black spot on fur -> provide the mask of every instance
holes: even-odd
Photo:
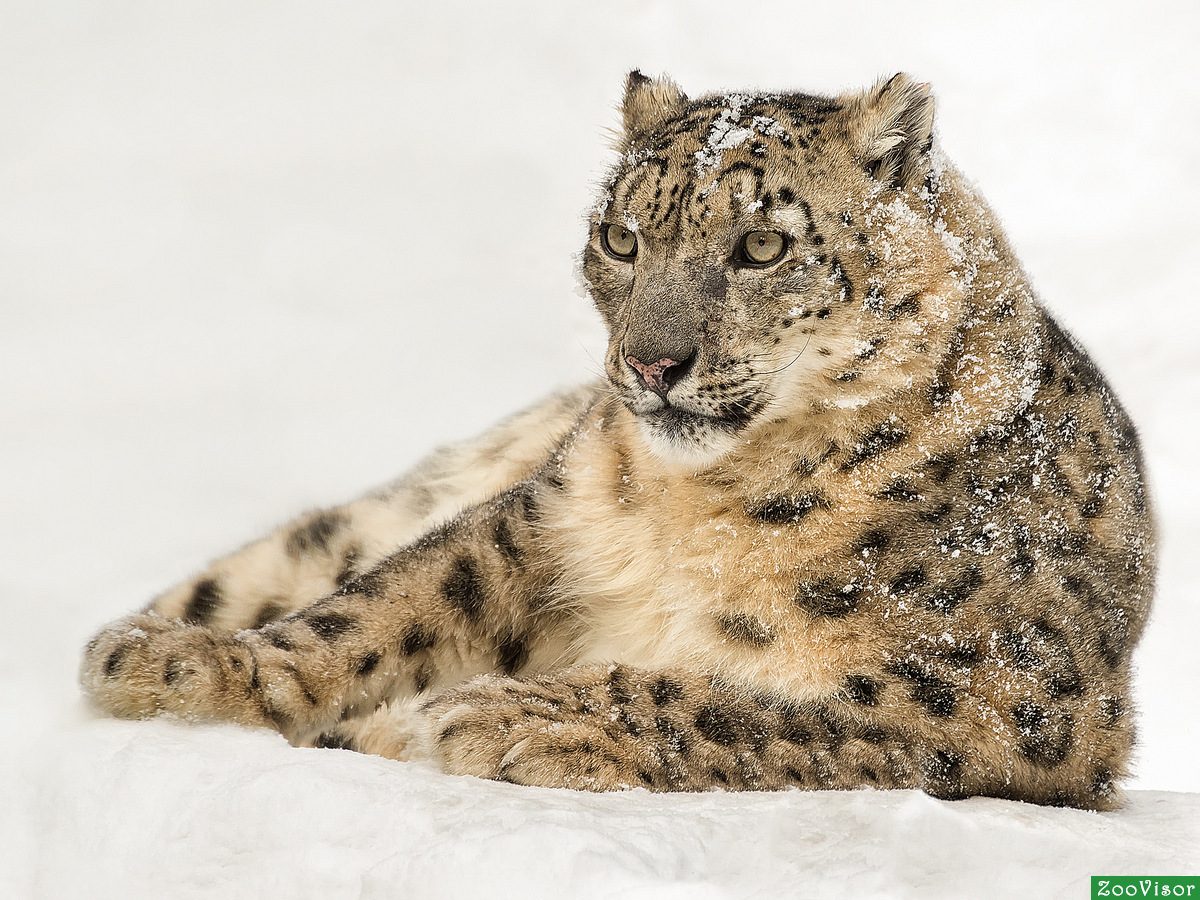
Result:
[[[908,317],[917,315],[921,309],[919,298],[919,293],[914,293],[904,298],[889,310],[887,316],[888,320],[895,320],[902,317]]]
[[[946,501],[931,508],[922,510],[916,515],[920,521],[932,524],[936,524],[942,522],[954,509],[952,505]]]
[[[197,583],[181,617],[187,623],[200,625],[209,624],[222,602],[222,594],[218,580],[211,578],[206,578]]]
[[[381,661],[380,653],[370,652],[361,659],[356,670],[356,674],[361,677],[369,675],[377,668]]]
[[[940,642],[931,654],[937,658],[959,668],[970,668],[979,664],[982,656],[978,646],[968,640],[953,640],[944,644]]]
[[[953,714],[957,704],[957,697],[952,685],[915,664],[910,662],[888,664],[885,670],[910,682],[910,696],[912,700],[924,706],[931,715],[940,718],[946,718]]]
[[[681,699],[684,695],[683,685],[678,681],[667,676],[660,676],[650,685],[650,692],[653,703],[660,707]]]
[[[1024,701],[1013,708],[1012,715],[1020,736],[1019,751],[1034,764],[1046,768],[1052,768],[1065,760],[1069,754],[1074,740],[1074,721],[1070,713],[1051,714],[1048,710],[1028,701]]]
[[[315,747],[323,749],[341,749],[353,751],[355,748],[351,738],[332,732],[328,732],[320,735],[315,742]]]
[[[818,710],[818,718],[825,731],[825,739],[830,749],[835,749],[844,743],[847,733],[846,727],[839,721],[832,716],[828,707],[822,705]]]
[[[847,694],[852,701],[867,706],[877,706],[881,684],[877,681],[865,675],[852,675],[847,678]]]
[[[495,546],[505,561],[512,565],[519,565],[523,563],[525,554],[521,547],[514,541],[509,520],[502,516],[497,520],[494,530],[493,541]]]
[[[685,754],[690,750],[690,744],[685,733],[680,729],[666,716],[657,716],[655,720],[655,727],[666,740],[667,746],[674,752]]]
[[[378,597],[384,594],[388,586],[388,580],[382,568],[376,568],[356,576],[348,574],[347,578],[336,593],[340,595],[356,594],[368,597]]]
[[[267,602],[259,610],[251,627],[254,629],[258,629],[282,617],[286,610],[281,604],[271,602]]]
[[[801,708],[794,706],[785,706],[779,713],[778,735],[783,740],[801,747],[811,742],[813,738],[813,731],[807,717]]]
[[[1057,700],[1082,696],[1084,692],[1084,683],[1080,671],[1073,669],[1051,673],[1046,677],[1044,685],[1047,696],[1052,700]]]
[[[829,508],[828,499],[818,492],[811,492],[794,497],[786,496],[778,496],[767,499],[747,510],[747,515],[766,523],[775,525],[797,523],[806,517],[812,510]]]
[[[883,423],[870,432],[861,437],[847,459],[840,468],[847,470],[880,455],[904,442],[908,436],[907,432],[896,428],[888,423]]]
[[[540,511],[538,506],[536,494],[531,485],[526,485],[518,492],[517,499],[519,503],[521,516],[528,522],[534,522],[538,520],[540,516]]]
[[[298,558],[313,552],[327,552],[330,539],[347,524],[345,517],[335,512],[324,512],[317,515],[305,524],[298,527],[288,537],[285,544],[285,550],[290,557]]]
[[[717,617],[718,626],[726,636],[740,642],[759,647],[766,646],[775,640],[775,634],[763,621],[752,615],[744,613],[727,613]]]
[[[1104,727],[1112,728],[1116,726],[1125,715],[1126,710],[1125,705],[1122,699],[1118,697],[1105,697],[1101,702],[1101,709],[1106,717]]]
[[[872,286],[869,290],[863,304],[863,310],[877,313],[881,313],[886,303],[886,300],[881,290],[877,287]]]
[[[777,193],[778,199],[781,204],[788,205],[792,204],[795,200],[795,196],[792,190],[787,187],[782,187]]]
[[[1027,577],[1033,572],[1036,567],[1036,558],[1029,552],[1022,551],[1015,554],[1009,559],[1009,565],[1016,577],[1022,579]]]
[[[165,684],[172,685],[183,675],[186,670],[185,664],[176,658],[172,657],[167,659],[164,668],[163,680]]]
[[[1058,559],[1071,559],[1078,558],[1090,545],[1091,539],[1087,534],[1077,531],[1059,535],[1052,541],[1049,548],[1053,556]]]
[[[862,598],[862,590],[856,586],[834,581],[833,579],[824,579],[813,583],[803,583],[798,587],[795,599],[800,608],[814,617],[840,617],[854,612]]]
[[[1043,362],[1039,370],[1038,376],[1040,385],[1046,387],[1053,387],[1057,376],[1057,371],[1055,365],[1048,360]]]
[[[278,731],[285,732],[290,729],[292,721],[292,717],[282,710],[268,701],[263,700],[261,708],[264,718],[274,726]]]
[[[901,480],[895,480],[887,487],[876,494],[876,498],[892,502],[907,503],[919,502],[924,499],[923,495],[913,489],[908,482]]]
[[[1041,620],[1022,623],[1019,628],[1003,630],[999,635],[1001,644],[1009,653],[1015,666],[1020,669],[1036,673],[1041,677],[1048,695],[1053,699],[1080,695],[1083,691],[1083,680],[1070,643],[1056,628]]]
[[[957,468],[958,462],[954,457],[933,457],[918,466],[918,471],[932,479],[936,484],[945,484]]]
[[[875,745],[883,745],[888,739],[888,734],[883,728],[877,727],[865,727],[856,736],[866,742]]]
[[[622,705],[628,704],[632,700],[633,696],[629,681],[630,672],[627,666],[615,665],[609,670],[608,688],[609,694],[615,704]]]
[[[119,645],[111,651],[104,663],[104,673],[106,677],[114,677],[118,672],[124,657],[128,654],[129,646]]]
[[[277,629],[264,630],[264,635],[267,641],[273,646],[285,652],[290,652],[294,650],[295,646],[293,642],[285,636],[281,629]]]
[[[976,565],[972,565],[956,576],[954,580],[936,590],[927,597],[927,605],[932,609],[949,614],[963,603],[969,600],[982,585],[983,577],[981,568]]]
[[[855,354],[855,359],[863,362],[868,361],[873,358],[878,354],[879,350],[885,343],[885,339],[881,338],[877,338],[870,341],[868,346]]]
[[[831,258],[831,273],[835,281],[839,286],[843,300],[848,301],[852,300],[854,295],[854,288],[853,283],[846,273],[838,257],[836,255]]]
[[[937,749],[923,761],[923,769],[926,776],[933,781],[943,785],[954,783],[961,777],[963,757],[959,754],[947,749]]]
[[[921,567],[916,567],[904,571],[893,580],[890,586],[891,593],[897,595],[909,593],[927,583],[927,576],[925,570]]]
[[[483,611],[484,599],[483,586],[478,575],[474,561],[470,557],[462,556],[455,560],[449,573],[443,581],[441,589],[444,597],[449,604],[460,611],[469,619],[477,619]]]
[[[292,678],[304,699],[311,706],[316,706],[318,702],[317,696],[312,689],[308,681],[296,666],[289,663],[284,666],[284,669]]]
[[[868,556],[874,553],[881,552],[887,548],[891,541],[891,537],[888,532],[880,529],[873,529],[862,535],[856,545],[856,556]]]
[[[497,668],[506,675],[513,675],[524,665],[528,657],[528,648],[526,643],[520,638],[514,636],[501,641],[497,648]]]
[[[344,588],[355,576],[355,565],[359,557],[357,549],[352,548],[346,551],[341,568],[335,577],[335,586],[340,589]]]
[[[308,625],[320,638],[328,643],[335,642],[346,633],[357,631],[360,627],[358,622],[352,617],[341,613],[330,612],[306,615],[306,621]]]
[[[431,648],[436,642],[436,635],[430,630],[426,629],[423,625],[417,623],[410,626],[401,644],[401,649],[403,654],[410,657],[423,650]]]
[[[742,731],[738,722],[717,706],[711,705],[703,708],[697,715],[695,721],[695,726],[701,735],[711,742],[727,746],[738,743],[742,736]]]

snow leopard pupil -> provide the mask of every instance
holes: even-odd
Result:
[[[750,233],[745,239],[743,246],[747,259],[754,263],[763,264],[774,261],[782,254],[784,247],[784,241],[782,236],[773,232],[758,231]]]

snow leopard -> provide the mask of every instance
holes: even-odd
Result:
[[[1039,302],[994,213],[935,141],[932,89],[904,74],[838,95],[731,91],[690,98],[669,77],[627,76],[614,164],[588,217],[581,273],[609,336],[603,378],[516,415],[477,439],[436,452],[399,480],[342,506],[310,512],[220,560],[98,633],[84,651],[80,683],[98,709],[119,717],[175,716],[275,729],[297,746],[335,748],[436,765],[448,773],[523,784],[591,790],[919,789],[936,798],[990,797],[1100,810],[1118,807],[1134,744],[1130,659],[1151,608],[1156,537],[1137,432],[1097,365]]]

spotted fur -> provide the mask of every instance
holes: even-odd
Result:
[[[631,73],[626,86],[619,159],[592,214],[583,271],[610,335],[605,382],[549,401],[467,444],[436,453],[403,480],[343,507],[311,514],[230,556],[95,636],[84,654],[82,685],[103,710],[132,717],[169,713],[275,727],[296,743],[394,756],[432,755],[449,771],[530,784],[592,789],[920,788],[942,798],[984,795],[1091,808],[1112,807],[1133,746],[1129,661],[1151,604],[1155,566],[1153,529],[1135,430],[1093,362],[1038,304],[992,213],[933,143],[930,90],[903,75],[842,97],[745,93],[688,98],[672,82]],[[749,234],[779,254],[765,261],[747,256]]]

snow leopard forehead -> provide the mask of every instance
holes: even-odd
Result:
[[[779,94],[726,93],[709,95],[682,104],[645,130],[627,130],[622,156],[595,210],[596,219],[620,220],[634,231],[688,230],[687,225],[706,232],[705,221],[768,211],[774,204],[805,203],[803,195],[816,179],[828,174],[832,155],[849,164],[849,152],[833,153],[830,145],[847,131],[835,122],[844,107],[837,100],[803,93]]]

